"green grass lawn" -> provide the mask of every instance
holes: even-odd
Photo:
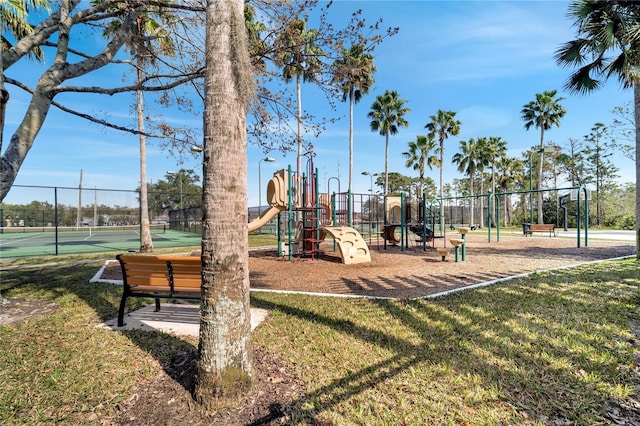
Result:
[[[376,425],[471,424],[612,424],[607,414],[638,393],[637,370],[638,342],[633,325],[639,320],[640,276],[635,260],[620,260],[537,274],[433,300],[407,301],[375,301],[257,293],[252,294],[252,306],[270,309],[270,319],[254,332],[253,342],[287,364],[306,384],[305,395],[298,400],[292,419],[297,424],[359,424]],[[129,397],[134,385],[157,375],[163,361],[198,342],[155,332],[115,332],[94,327],[100,322],[116,315],[121,289],[116,285],[87,283],[102,263],[99,259],[92,263],[51,265],[43,268],[2,271],[0,286],[3,296],[48,299],[60,306],[54,314],[0,328],[0,424],[96,423],[113,413],[117,404]],[[133,299],[128,306],[132,308],[144,301]]]

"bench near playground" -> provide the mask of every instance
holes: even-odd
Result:
[[[197,256],[157,255],[140,255],[116,255],[122,269],[123,283],[123,293],[118,313],[118,327],[124,326],[124,316],[127,297],[146,297],[155,299],[156,311],[160,311],[160,299],[181,299],[198,300],[201,296],[201,258]]]
[[[555,224],[537,224],[523,223],[523,233],[525,236],[533,235],[534,232],[542,232],[549,233],[549,237],[556,236]]]

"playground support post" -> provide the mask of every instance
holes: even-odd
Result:
[[[423,235],[422,239],[423,251],[426,251],[427,245],[427,232],[426,234],[427,225],[426,194],[424,191],[422,194],[422,198],[421,202],[422,206],[422,235]]]
[[[320,239],[320,220],[319,213],[320,209],[319,196],[318,173],[318,168],[314,168],[315,175],[310,179],[313,179],[314,195],[314,206],[315,210],[313,211],[314,215],[315,236],[314,249],[319,251],[320,245],[319,241]]]
[[[384,193],[383,204],[383,231],[386,232],[386,227],[388,224],[388,220],[387,211],[388,199],[387,201],[388,195]],[[383,247],[386,251],[387,247],[387,239],[383,237]]]
[[[331,196],[331,201],[330,199],[331,207],[331,226],[337,226],[336,202],[336,194],[334,191]],[[336,252],[337,250],[337,244],[335,238],[333,241],[333,251]]]
[[[292,233],[293,221],[293,212],[292,203],[293,199],[292,195],[292,190],[294,189],[292,185],[293,181],[291,165],[288,166],[287,181],[287,185],[288,189],[287,194],[287,203],[288,207],[287,212],[288,230],[287,228],[288,236],[288,260],[292,262],[292,241],[293,237]]]
[[[406,229],[406,211],[405,194],[403,191],[400,195],[401,201],[401,211],[400,216],[401,222],[400,220],[401,228],[401,251],[404,251],[406,246],[408,245],[408,233]]]
[[[353,209],[352,204],[353,206],[352,194],[350,189],[348,189],[347,192],[348,213],[348,226],[351,227],[353,226]]]
[[[577,247],[580,247],[581,242],[580,241],[581,226],[580,215],[580,205],[581,193],[584,192],[584,198],[585,202],[584,209],[584,215],[585,243],[585,247],[588,247],[588,216],[589,212],[587,187],[579,186],[577,192]]]
[[[282,227],[281,220],[281,215],[279,214],[278,213],[276,222],[277,224],[277,253],[279,259],[282,255],[282,250],[281,231],[281,225]]]

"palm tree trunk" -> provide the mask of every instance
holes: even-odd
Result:
[[[495,166],[493,162],[491,164],[491,192],[493,195],[493,200],[486,203],[489,207],[487,210],[487,214],[491,220],[491,224],[496,227],[497,225],[495,216],[491,216],[491,211],[495,214],[496,210],[495,208],[496,204],[495,200],[496,192],[496,175],[494,170]],[[486,199],[489,200],[489,198]]]
[[[140,252],[153,252],[154,248],[150,228],[150,224],[148,204],[148,198],[146,170],[146,138],[144,134],[145,127],[144,122],[143,92],[139,90],[136,92],[137,102],[137,119],[139,134],[140,166],[140,217],[141,223],[140,248]],[[142,80],[142,60],[137,60],[137,81],[139,84]]]
[[[252,92],[253,81],[244,23],[244,2],[240,0],[209,0],[207,4],[205,98],[204,126],[202,276],[202,295],[200,309],[200,331],[194,397],[208,409],[213,410],[234,404],[250,390],[253,374],[253,363],[251,347],[248,260],[246,129],[246,111]]]
[[[349,128],[349,167],[348,186],[348,190],[350,194],[352,189],[353,165],[353,125],[354,95],[354,88],[352,85],[349,92],[349,121],[350,125]],[[349,215],[348,219],[348,223],[351,224],[352,220],[353,209],[348,209]]]
[[[471,174],[470,177],[470,192],[469,190],[470,198],[470,210],[469,221],[470,219],[469,225],[473,227],[474,219],[474,213],[475,205],[473,185],[474,185],[473,174]]]
[[[439,193],[440,197],[439,210],[439,214],[440,232],[443,233],[444,231],[444,216],[443,203],[442,201],[444,197],[443,182],[443,168],[444,162],[443,164],[444,156],[444,140],[440,140],[439,176]]]
[[[385,200],[388,193],[388,161],[389,139],[389,135],[388,130],[385,134],[385,171],[384,192]]]
[[[298,176],[297,193],[297,199],[300,204],[302,201],[302,133],[302,119],[301,90],[301,86],[300,75],[296,74],[297,105],[297,169],[296,171]]]
[[[540,224],[544,223],[543,212],[543,198],[541,190],[540,192],[543,176],[543,165],[544,133],[544,129],[541,125],[540,146],[540,152],[538,157],[539,161],[538,175],[537,190],[537,208],[538,214],[537,223]]]
[[[506,195],[502,196],[504,197],[504,208],[503,223],[505,227],[509,225],[507,224],[510,223],[510,211],[509,207],[510,203],[509,201],[510,199],[510,195]],[[507,191],[503,189],[503,193]]]
[[[479,196],[480,208],[479,213],[480,217],[479,222],[478,224],[480,228],[484,227],[484,200],[483,196],[484,192],[484,172],[485,171],[481,170],[480,177],[480,198]]]

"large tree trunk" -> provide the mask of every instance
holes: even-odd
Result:
[[[50,76],[49,74],[42,77],[39,84],[34,93],[25,115],[23,119],[12,136],[2,156],[0,168],[0,201],[4,200],[12,186],[17,176],[19,170],[25,159],[28,152],[32,146],[35,139],[42,127],[50,108],[52,99],[45,93],[44,86],[48,84],[40,84]]]
[[[207,4],[205,102],[204,131],[203,229],[202,252],[202,294],[196,383],[194,393],[195,399],[210,409],[234,404],[252,385],[252,354],[251,350],[248,263],[246,135],[246,108],[252,92],[252,76],[249,62],[242,0],[209,0]]]
[[[69,40],[67,24],[70,22],[66,13],[78,4],[79,0],[71,0],[64,3],[60,10],[60,18],[51,20],[51,27],[42,31],[35,32],[21,40],[19,44],[22,50],[14,55],[4,56],[10,60],[2,63],[3,68],[10,66],[38,44],[40,38],[46,37],[49,32],[59,31],[56,59],[41,76],[32,94],[32,98],[22,121],[12,136],[0,160],[0,202],[7,196],[27,155],[44,123],[52,103],[53,98],[56,94],[56,88],[61,82],[82,76],[107,65],[112,62],[125,41],[124,30],[122,34],[115,34],[107,46],[100,52],[94,56],[73,64],[66,64],[66,58],[68,51],[67,44]],[[0,121],[3,130],[5,121]],[[122,27],[127,28],[128,22]]]

